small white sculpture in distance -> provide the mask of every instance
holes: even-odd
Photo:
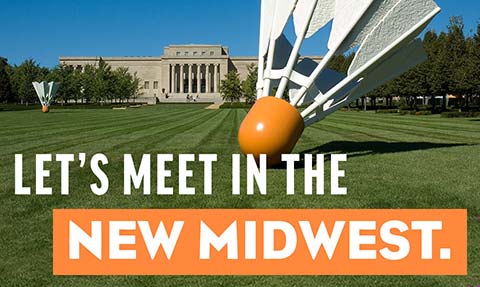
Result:
[[[60,85],[59,83],[42,81],[44,82],[34,82],[32,83],[39,99],[42,106],[42,112],[44,113],[48,113],[50,105],[52,104],[57,92]]]
[[[426,56],[421,41],[415,39],[441,10],[433,0],[262,0],[260,29],[257,92],[257,102],[246,117],[239,130],[239,143],[243,154],[252,154],[258,159],[261,154],[267,154],[270,166],[280,163],[281,154],[290,153],[303,133],[304,128],[317,122],[426,60]],[[304,41],[314,41],[311,37],[324,27],[331,27],[330,36],[326,46],[329,50],[319,63],[299,55]],[[329,62],[335,55],[344,54],[354,50],[355,56],[346,75],[326,68]],[[292,46],[284,33],[291,18],[293,24],[295,41]],[[288,88],[289,102],[281,99]],[[300,106],[305,107],[301,112],[296,109]],[[271,93],[276,87],[276,95]]]

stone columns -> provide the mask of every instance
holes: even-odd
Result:
[[[180,88],[180,93],[184,93],[184,66],[182,63],[180,66],[180,82],[179,80]]]
[[[212,93],[211,92],[211,79],[209,69],[210,71],[209,67],[210,69],[210,64],[206,64],[205,67],[206,65],[205,79],[206,77],[206,94]]]
[[[218,80],[219,66],[218,64],[214,64],[214,93],[218,93]]]
[[[200,80],[201,72],[201,64],[197,64],[197,71],[196,75],[197,83],[197,94],[200,94],[201,92],[201,78]]]
[[[170,75],[170,85],[171,83],[170,89],[170,93],[176,93],[176,88],[175,84],[176,80],[175,70],[176,66],[173,64],[171,64],[170,67],[171,74]]]
[[[188,67],[188,75],[187,79],[188,83],[188,93],[192,93],[193,81],[193,64],[189,64]]]

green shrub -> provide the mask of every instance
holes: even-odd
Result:
[[[417,105],[416,109],[419,111],[431,111],[431,106],[425,105]]]
[[[41,109],[41,106],[36,104],[31,104],[27,105],[21,104],[0,104],[0,111],[23,111],[28,110]]]
[[[399,110],[397,109],[380,109],[382,110],[377,110],[376,113],[383,114],[394,114],[399,113]]]
[[[425,116],[432,115],[432,112],[431,111],[423,110],[421,111],[419,111],[415,112],[415,115],[420,116]]]
[[[432,115],[432,112],[430,111],[420,111],[412,110],[414,111],[404,110],[400,110],[399,113],[401,115],[405,115],[422,116],[427,116]]]
[[[345,112],[350,111],[359,112],[357,111],[362,111],[361,109],[354,107],[342,107],[339,111]]]
[[[90,104],[80,103],[76,104],[72,103],[64,104],[60,104],[56,103],[58,104],[52,105],[52,109],[56,110],[71,109],[111,109],[117,107],[126,107],[135,105],[139,104],[128,103],[108,104],[100,104],[94,103]],[[41,110],[41,104],[31,104],[27,105],[23,104],[0,104],[0,111],[14,111],[37,110]]]
[[[249,109],[254,105],[250,104],[247,104],[243,102],[236,102],[234,103],[225,103],[220,106],[220,109]]]
[[[476,112],[472,111],[466,112],[456,111],[454,112],[445,112],[441,113],[441,117],[448,118],[473,118],[480,117],[480,112]]]

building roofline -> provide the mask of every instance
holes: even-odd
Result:
[[[61,61],[99,61],[100,58],[106,61],[151,61],[174,60],[184,60],[207,59],[229,59],[233,61],[257,61],[258,57],[256,56],[234,56],[223,55],[219,56],[204,56],[200,57],[196,56],[162,56],[158,57],[152,56],[136,56],[114,57],[86,56],[60,56],[59,59]],[[324,56],[303,56],[300,58],[310,58],[314,60],[322,60]]]
[[[135,56],[114,57],[110,57],[88,56],[60,56],[59,59],[61,61],[74,60],[79,61],[83,60],[84,61],[98,61],[101,59],[108,61],[136,61],[140,60],[149,61],[161,61],[165,57]]]
[[[233,60],[257,60],[258,58],[258,56],[230,56],[230,59]],[[316,60],[321,60],[325,57],[321,56],[303,56],[299,57],[302,59],[304,58],[308,58]]]
[[[228,48],[228,47],[223,45],[217,44],[172,44],[167,46],[164,48],[168,48],[175,47],[173,48],[184,47],[217,47]]]
[[[233,60],[257,60],[258,58],[258,56],[230,56],[230,59]]]

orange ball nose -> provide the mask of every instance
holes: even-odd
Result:
[[[304,131],[304,122],[299,112],[289,103],[281,99],[273,97],[264,97],[256,102],[244,120],[240,127],[238,137],[240,148],[243,154],[253,154],[257,161],[261,154],[267,154],[268,166],[271,167],[281,163],[281,155],[290,153],[293,149]]]
[[[49,107],[44,105],[42,105],[42,112],[44,113],[48,113],[49,111]]]

